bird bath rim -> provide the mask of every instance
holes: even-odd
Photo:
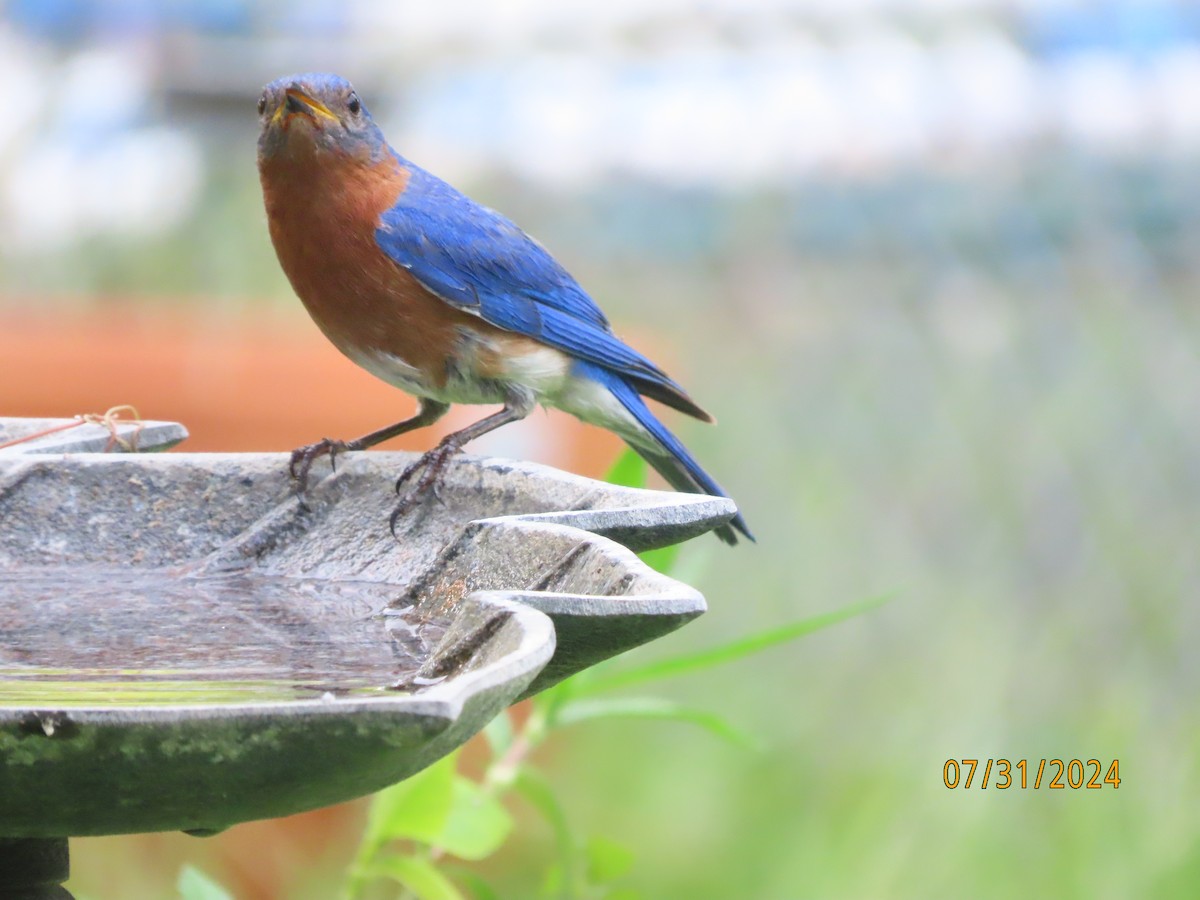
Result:
[[[47,805],[93,802],[92,816],[76,829],[65,812],[54,823],[29,813],[6,837],[48,837],[153,830],[217,830],[239,821],[284,815],[369,793],[417,771],[466,740],[506,706],[584,668],[673,630],[706,609],[698,592],[650,569],[629,550],[661,546],[711,529],[733,515],[732,503],[719,498],[619,488],[536,465],[466,457],[451,464],[443,505],[434,501],[407,544],[386,534],[388,487],[410,454],[366,453],[339,458],[338,471],[313,483],[308,512],[297,505],[286,477],[286,454],[82,454],[0,456],[0,577],[17,562],[59,563],[56,540],[73,529],[86,554],[121,548],[123,539],[139,535],[148,567],[200,560],[202,571],[222,572],[249,566],[333,579],[370,569],[370,580],[400,585],[408,602],[506,614],[489,657],[475,670],[463,670],[414,694],[236,702],[195,707],[150,704],[124,707],[35,705],[0,707],[0,741],[31,740],[25,750],[60,759],[46,728],[66,719],[92,741],[118,727],[150,747],[161,729],[207,740],[209,729],[238,752],[267,752],[244,744],[280,728],[285,756],[308,773],[295,802],[276,797],[258,811],[247,799],[233,809],[191,809],[200,802],[185,785],[166,813],[152,810],[121,825],[104,818],[86,780],[60,790]],[[196,551],[189,556],[165,538],[152,512],[170,488],[188,501],[168,522],[192,536]],[[215,781],[202,752],[186,767],[177,760],[162,784],[173,785],[187,772]],[[21,801],[15,791],[7,813],[0,801],[0,821],[11,821]],[[131,518],[95,516],[105,501]],[[48,795],[25,784],[24,805]],[[254,771],[284,777],[261,756]],[[328,773],[325,764],[346,766],[351,758],[357,771]],[[110,796],[127,789],[114,773]],[[302,755],[335,753],[338,759],[309,760]],[[375,744],[359,752],[366,728]],[[139,532],[140,515],[155,525]]]

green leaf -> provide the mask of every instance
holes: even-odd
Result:
[[[382,845],[392,840],[407,839],[440,848],[457,857],[474,860],[488,856],[501,846],[513,827],[511,817],[500,802],[474,782],[455,773],[457,753],[453,753],[413,777],[379,792],[372,802],[359,865],[364,866]]]
[[[453,783],[453,798],[448,817],[440,834],[430,843],[461,859],[478,860],[491,855],[504,843],[513,827],[512,818],[499,800],[468,778],[456,776]]]
[[[605,481],[618,486],[637,488],[645,488],[647,479],[647,465],[644,459],[628,446],[617,459],[609,470],[605,477]]]
[[[554,900],[563,900],[564,897],[573,896],[575,892],[567,893],[564,873],[561,863],[553,863],[546,868],[543,874],[538,896],[544,898],[554,898]]]
[[[585,693],[592,693],[669,677],[722,664],[755,654],[773,646],[791,641],[879,607],[891,599],[892,595],[887,594],[779,627],[771,629],[712,648],[653,662],[642,666],[596,679],[585,686]]]
[[[717,715],[706,711],[687,707],[666,699],[649,697],[594,698],[574,700],[559,710],[556,724],[562,726],[603,718],[623,717],[628,718],[647,718],[683,722],[699,726],[720,737],[740,746],[751,748],[758,747],[755,741]]]
[[[598,836],[594,836],[588,840],[585,850],[588,882],[593,885],[607,885],[625,875],[632,867],[636,857],[633,851],[626,846],[610,839]]]
[[[663,574],[670,574],[674,567],[680,551],[683,546],[682,542],[646,551],[639,554],[640,559],[652,568]]]
[[[443,867],[443,871],[465,886],[474,900],[500,900],[499,894],[490,884],[474,871],[464,866],[447,865]]]
[[[489,745],[493,757],[497,758],[503,755],[511,745],[513,737],[512,722],[509,711],[504,710],[487,724],[483,730],[483,734]]]
[[[185,865],[181,872],[177,882],[177,889],[182,900],[233,900],[233,896],[206,875],[199,870],[189,865]]]
[[[570,885],[574,883],[574,873],[577,867],[576,854],[576,843],[571,831],[567,818],[550,785],[538,773],[525,767],[519,774],[514,786],[517,792],[538,811],[549,824],[553,832],[559,857],[558,867],[562,884]]]
[[[451,753],[426,769],[401,782],[384,789],[375,795],[370,806],[367,825],[359,855],[360,860],[369,859],[383,844],[395,839],[411,839],[430,844],[434,843],[444,830],[454,799],[454,784],[457,753]]]
[[[452,882],[429,860],[423,857],[394,855],[387,857],[372,865],[367,874],[371,877],[388,878],[399,883],[422,900],[465,900],[464,896]]]

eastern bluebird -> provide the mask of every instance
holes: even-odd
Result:
[[[446,461],[468,441],[528,415],[537,404],[555,407],[616,433],[679,490],[728,496],[642,401],[646,396],[706,422],[714,421],[663,370],[615,336],[604,314],[573,278],[535,241],[504,216],[475,202],[398,154],[388,143],[349,82],[332,74],[303,74],[282,78],[267,85],[258,104],[262,130],[258,143],[258,162],[270,234],[283,270],[317,325],[342,353],[379,378],[419,398],[417,415],[351,441],[324,440],[293,452],[290,469],[303,491],[310,465],[323,454],[363,449],[439,419],[452,403],[503,404],[502,409],[446,437],[400,477],[397,489],[420,473],[391,518],[392,527],[425,490],[436,485]],[[741,514],[715,532],[727,543],[737,543],[736,531],[752,539]]]

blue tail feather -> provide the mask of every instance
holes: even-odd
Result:
[[[632,448],[641,455],[676,489],[729,498],[728,494],[699,464],[676,436],[669,431],[654,415],[643,400],[636,388],[618,374],[590,363],[576,361],[576,372],[604,385],[634,418],[661,446],[663,453],[654,453],[631,442]],[[740,513],[727,524],[716,530],[716,534],[725,542],[732,544],[737,542],[735,530],[751,540],[755,540]]]

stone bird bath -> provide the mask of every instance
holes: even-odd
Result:
[[[83,453],[109,445],[107,429],[91,424],[0,449],[0,896],[65,897],[68,837],[163,830],[208,834],[251,819],[281,816],[365,795],[411,775],[467,740],[505,707],[583,668],[665,634],[705,611],[698,592],[648,568],[631,552],[679,542],[729,521],[735,506],[722,498],[619,488],[532,464],[463,457],[450,466],[439,499],[430,498],[390,535],[387,528],[394,477],[412,458],[402,453],[350,454],[339,459],[337,471],[311,484],[306,509],[293,496],[283,454]],[[161,449],[187,435],[174,423],[148,423],[139,436],[139,449]],[[46,428],[46,421],[0,419],[0,439]]]

